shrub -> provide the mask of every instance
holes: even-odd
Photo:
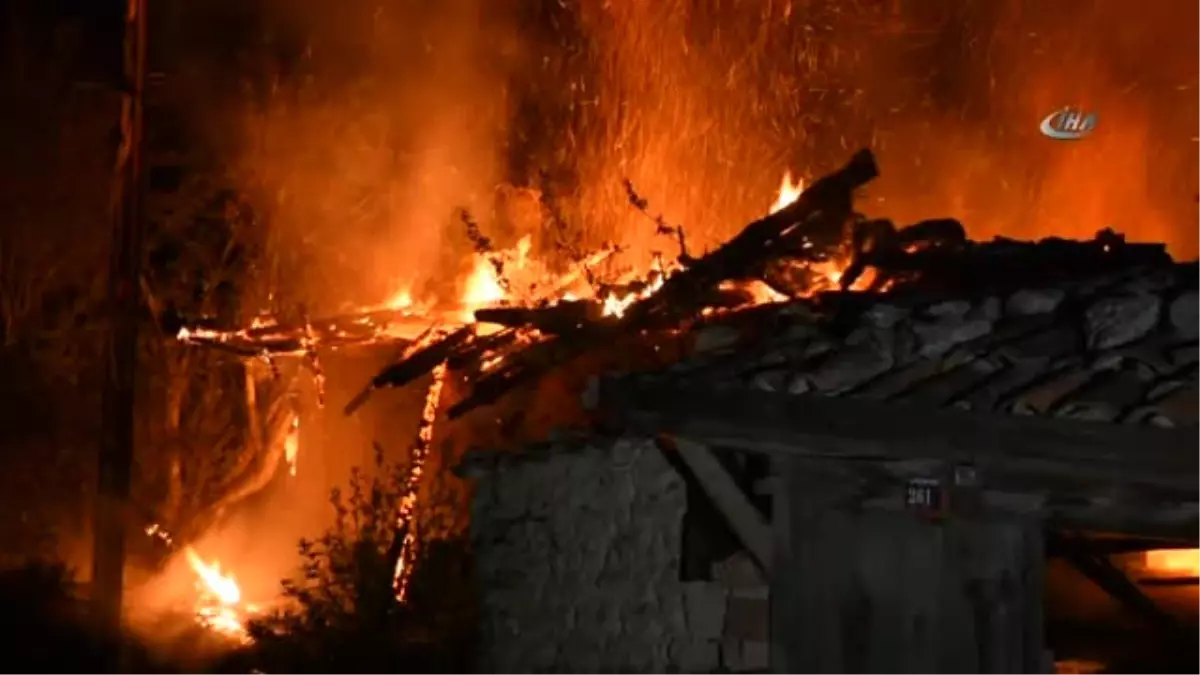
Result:
[[[240,670],[253,667],[269,672],[460,672],[469,669],[474,618],[472,596],[466,577],[470,570],[465,544],[456,541],[427,543],[416,558],[405,603],[397,602],[393,588],[394,563],[406,530],[396,521],[405,484],[405,470],[384,461],[381,449],[377,444],[373,470],[369,476],[357,468],[352,472],[347,491],[334,490],[330,500],[335,512],[335,524],[316,540],[302,540],[298,547],[303,561],[298,578],[283,581],[284,607],[249,626],[256,645],[230,665]]]

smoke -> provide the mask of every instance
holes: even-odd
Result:
[[[869,213],[904,221],[937,216],[958,216],[976,237],[1088,236],[1109,225],[1139,240],[1165,241],[1178,257],[1196,256],[1197,138],[1196,4],[1169,0],[1135,10],[1116,0],[961,2],[950,0],[666,0],[660,2],[467,0],[379,3],[260,0],[254,38],[238,37],[249,55],[226,65],[244,78],[233,112],[237,179],[272,228],[278,284],[311,305],[381,301],[401,283],[431,284],[447,294],[467,251],[455,210],[466,207],[488,227],[503,183],[546,190],[573,230],[593,243],[614,238],[642,253],[668,247],[627,204],[621,181],[627,178],[670,220],[684,224],[696,245],[713,245],[768,208],[785,169],[809,178],[838,164],[857,146],[875,148],[884,173],[863,204]],[[1098,130],[1082,142],[1056,142],[1038,134],[1040,119],[1066,104],[1097,113]]]
[[[189,134],[203,134],[203,144],[253,211],[250,272],[237,282],[244,310],[306,311],[313,316],[385,301],[402,286],[424,286],[448,295],[469,249],[457,209],[487,214],[504,172],[509,80],[521,55],[505,4],[479,0],[416,1],[208,0],[203,3],[165,3],[153,13],[155,43],[162,46],[156,63],[169,72],[170,102]],[[250,600],[265,600],[278,592],[278,579],[296,572],[298,539],[318,537],[332,522],[331,488],[346,488],[351,467],[372,468],[372,443],[380,442],[389,460],[402,462],[414,437],[422,393],[418,386],[383,397],[350,418],[340,410],[394,354],[322,354],[327,408],[318,408],[314,389],[299,392],[300,434],[297,476],[278,475],[267,488],[231,507],[216,527],[192,543],[206,560],[217,560],[236,577]],[[191,580],[185,564],[166,576],[186,594]],[[168,116],[156,110],[153,130],[164,130]]]
[[[273,232],[272,249],[291,296],[321,307],[382,301],[400,285],[451,278],[459,261],[448,249],[463,253],[457,209],[486,210],[500,176],[499,159],[507,114],[506,85],[512,46],[504,16],[483,0],[375,3],[358,0],[340,3],[263,1],[264,29],[249,72],[255,73],[238,110],[236,164],[240,186],[249,193]]]

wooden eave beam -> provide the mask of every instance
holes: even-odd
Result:
[[[1189,635],[1177,620],[1162,609],[1104,555],[1097,554],[1088,550],[1086,542],[1076,535],[1065,533],[1053,533],[1048,543],[1060,553],[1070,565],[1124,607],[1144,621],[1147,625],[1160,631],[1165,640],[1174,644],[1187,644]]]
[[[714,454],[710,447],[687,438],[660,438],[660,444],[667,453],[674,450],[693,475],[716,509],[726,520],[731,530],[763,572],[769,578],[772,560],[772,535],[770,525]]]
[[[606,379],[600,383],[599,412],[606,422],[632,431],[649,434],[667,433],[748,451],[871,460],[933,459],[987,464],[1013,471],[1175,491],[1193,497],[1199,492],[1200,463],[1196,428],[1167,429],[923,407],[902,403],[807,395],[793,395],[744,389],[718,391],[691,389],[667,383],[650,384]]]

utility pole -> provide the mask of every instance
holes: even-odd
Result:
[[[108,333],[98,473],[98,490],[94,509],[92,590],[93,616],[97,627],[106,638],[104,672],[120,672],[123,587],[134,437],[135,374],[137,362],[143,222],[142,188],[143,100],[146,52],[146,0],[108,0],[124,4],[122,71],[119,83],[121,100],[119,140],[115,164],[112,197],[113,236],[110,253],[108,289]]]

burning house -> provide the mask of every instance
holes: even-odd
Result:
[[[1196,537],[1195,269],[1169,266],[1152,273],[1018,290],[1006,296],[840,298],[832,308],[804,301],[771,308],[752,329],[717,325],[700,332],[694,356],[661,372],[605,377],[589,395],[606,432],[511,454],[477,453],[465,467],[479,482],[472,514],[493,669],[565,670],[865,672],[1041,672],[1049,670],[1043,604],[1047,556],[1060,557],[1152,625],[1182,634],[1105,555],[1121,536],[1194,545]]]
[[[345,407],[352,414],[379,388],[430,382],[397,519],[395,592],[402,603],[421,538],[419,523],[430,472],[465,475],[483,621],[482,667],[488,670],[880,671],[1039,672],[1055,659],[1043,599],[1048,559],[1061,559],[1177,646],[1189,638],[1107,554],[1197,543],[1197,268],[1172,261],[1162,246],[1130,243],[1108,230],[1089,241],[971,242],[956,220],[933,220],[902,227],[855,213],[854,193],[877,174],[873,155],[863,150],[838,170],[801,189],[789,181],[771,213],[704,255],[692,255],[683,229],[649,217],[680,251],[639,278],[599,280],[593,268],[618,248],[578,255],[572,269],[549,277],[528,259],[528,248],[497,252],[469,218],[464,219],[478,258],[459,304],[424,305],[403,292],[388,306],[334,319],[260,323],[244,330],[190,325],[180,339],[272,363],[279,355],[299,355],[321,379],[320,350],[382,343],[403,345],[402,354]],[[487,447],[430,467],[439,423],[512,406],[511,399],[553,381],[552,419],[537,442],[511,433],[529,410],[505,412]],[[538,284],[514,284],[513,277],[533,267]],[[630,202],[648,215],[647,205],[629,184]]]

